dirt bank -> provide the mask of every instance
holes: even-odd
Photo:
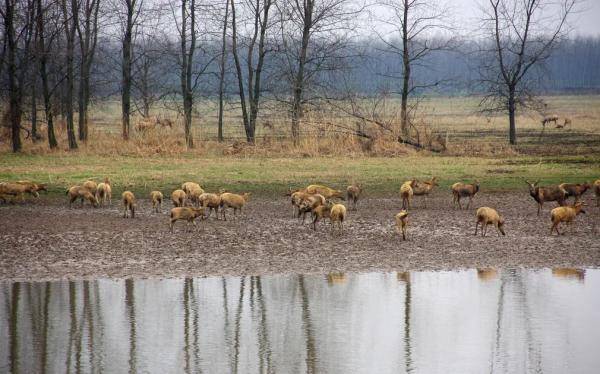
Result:
[[[590,193],[586,197],[588,214],[578,216],[572,232],[564,237],[549,236],[549,209],[555,205],[550,202],[538,219],[534,200],[522,193],[482,194],[477,197],[475,206],[496,206],[506,218],[507,237],[498,237],[491,226],[487,237],[474,236],[474,209],[459,211],[451,208],[449,192],[439,191],[427,200],[427,207],[423,207],[423,200],[417,198],[416,207],[412,210],[408,241],[402,243],[392,227],[393,216],[399,209],[399,199],[368,199],[361,202],[357,212],[350,211],[343,236],[334,237],[329,233],[329,225],[321,225],[318,232],[292,218],[289,201],[283,198],[274,202],[262,199],[252,200],[242,218],[237,221],[218,221],[213,218],[199,223],[198,230],[186,232],[184,223],[178,223],[174,234],[168,233],[168,207],[160,214],[152,214],[148,200],[140,201],[136,219],[123,219],[116,203],[110,208],[93,209],[89,207],[69,209],[65,201],[45,198],[22,204],[0,206],[0,279],[42,280],[65,278],[117,277],[155,277],[281,273],[325,273],[329,271],[417,270],[454,268],[523,266],[530,267],[600,267],[600,234],[592,232],[594,222],[599,222],[600,214]]]

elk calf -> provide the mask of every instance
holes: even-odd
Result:
[[[351,201],[353,205],[352,210],[356,210],[357,204],[358,201],[362,192],[362,188],[361,184],[354,184],[349,186],[348,185],[346,192],[348,201]]]
[[[109,179],[105,178],[104,182],[102,182],[97,185],[96,194],[96,198],[102,206],[103,205],[108,201],[108,205],[111,205],[112,199],[112,190]]]
[[[552,224],[550,234],[551,236],[553,231],[556,231],[558,235],[562,235],[561,234],[558,229],[558,225],[562,222],[565,222],[569,227],[577,215],[581,213],[587,213],[583,209],[583,202],[579,202],[572,206],[563,206],[555,208],[551,212],[551,218]]]
[[[220,202],[219,206],[222,212],[223,219],[226,220],[226,210],[228,207],[234,209],[234,220],[238,210],[242,213],[242,209],[249,200],[251,193],[245,193],[241,195],[230,193],[224,193],[220,195]]]
[[[132,212],[131,213],[131,218],[135,218],[135,198],[134,194],[130,191],[126,191],[122,193],[122,200],[124,208],[124,213],[123,217],[126,218],[128,217],[128,211]]]
[[[411,199],[412,199],[414,193],[413,188],[416,184],[416,180],[410,180],[412,181],[407,181],[402,184],[400,190],[400,196],[402,200],[402,210],[406,210],[410,208]]]
[[[329,200],[326,204],[317,206],[313,211],[313,228],[316,232],[316,225],[318,221],[324,218],[329,218],[331,213],[331,209],[333,205]]]
[[[404,240],[406,240],[407,233],[408,219],[408,211],[406,210],[402,210],[397,214],[395,215],[396,227],[398,234],[402,234],[403,241]]]
[[[177,189],[172,192],[171,197],[174,207],[183,207],[185,204],[187,194],[186,196],[186,192],[180,189]]]
[[[476,215],[476,220],[475,235],[477,235],[478,226],[481,224],[481,235],[484,236],[487,234],[487,225],[493,225],[496,227],[498,234],[506,235],[504,229],[504,220],[498,213],[495,209],[487,207],[482,207],[477,210]]]
[[[202,217],[204,220],[204,211],[205,211],[203,207],[199,208],[189,207],[176,207],[171,209],[170,216],[170,231],[173,232],[173,227],[174,223],[178,220],[186,220],[188,223],[188,227],[191,222],[196,227],[195,219],[198,217]]]
[[[162,210],[162,206],[163,196],[162,192],[158,191],[152,191],[151,190],[150,197],[152,203],[153,211],[159,214]]]
[[[337,224],[340,234],[343,232],[343,225],[346,215],[346,207],[342,204],[334,204],[331,208],[330,215],[331,229],[333,233]]]
[[[199,203],[204,209],[208,208],[208,214],[206,218],[210,217],[211,213],[214,210],[217,221],[219,219],[218,214],[221,199],[219,194],[211,193],[203,193],[198,197]]]
[[[95,196],[91,193],[89,189],[81,186],[73,186],[68,189],[66,193],[69,198],[69,207],[71,208],[73,202],[79,198],[81,199],[81,206],[83,206],[84,200],[88,200],[94,208],[98,206],[98,202]]]

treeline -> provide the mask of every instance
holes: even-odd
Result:
[[[224,102],[236,101],[241,110],[247,142],[253,143],[257,120],[263,99],[274,99],[288,108],[293,141],[298,142],[303,114],[313,101],[378,95],[383,92],[397,94],[402,98],[402,133],[409,138],[410,114],[409,97],[425,93],[454,94],[484,94],[489,91],[483,71],[490,56],[481,52],[494,47],[490,38],[477,42],[461,37],[445,23],[445,10],[420,9],[421,4],[408,2],[386,4],[395,15],[404,14],[405,19],[386,18],[378,21],[390,25],[413,24],[405,31],[380,33],[360,28],[373,5],[349,0],[223,0],[218,2],[202,0],[5,0],[0,5],[0,98],[2,102],[2,126],[9,128],[13,150],[20,150],[23,130],[34,142],[41,138],[38,129],[41,122],[45,123],[49,148],[59,146],[54,131],[54,120],[59,115],[66,123],[69,148],[74,149],[88,140],[88,109],[92,100],[120,97],[122,137],[128,140],[133,113],[149,117],[153,106],[160,102],[171,102],[182,115],[187,146],[194,147],[192,115],[196,99],[209,96],[219,102],[219,140],[222,136]],[[600,89],[600,38],[578,38],[550,45],[553,53],[532,68],[535,92],[594,92]],[[444,37],[434,36],[436,29],[444,30]],[[28,118],[31,127],[22,125],[24,116]]]

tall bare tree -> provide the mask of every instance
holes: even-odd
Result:
[[[436,52],[453,48],[456,44],[456,38],[452,36],[453,29],[450,23],[450,10],[446,5],[434,0],[387,0],[381,4],[385,10],[380,20],[384,24],[390,27],[392,31],[384,33],[377,31],[378,36],[387,47],[385,52],[390,52],[400,57],[401,63],[401,72],[390,71],[384,74],[388,77],[401,80],[400,94],[401,98],[400,129],[403,136],[407,137],[409,133],[410,122],[409,97],[419,90],[434,87],[440,84],[442,80],[436,80],[424,82],[416,82],[413,76],[413,68],[418,65],[422,66],[427,64],[427,60]],[[444,37],[440,37],[436,33],[445,32]]]
[[[0,13],[4,26],[4,37],[6,41],[6,60],[8,79],[8,93],[9,99],[8,112],[3,120],[7,122],[2,125],[11,127],[11,139],[13,152],[19,152],[22,147],[20,130],[23,111],[23,92],[26,85],[29,81],[28,73],[30,69],[32,52],[31,43],[35,30],[35,0],[20,1],[6,0],[0,8]]]
[[[5,0],[4,8],[0,10],[3,19],[4,27],[4,34],[7,41],[6,61],[8,76],[9,104],[7,119],[11,126],[12,146],[13,152],[18,152],[22,149],[20,134],[21,108],[21,98],[19,97],[18,84],[16,79],[17,73],[17,61],[16,63],[17,43],[14,26],[16,15],[16,5],[14,0]]]
[[[536,68],[542,67],[562,39],[568,35],[567,19],[574,10],[579,0],[487,0],[484,10],[483,24],[492,41],[490,46],[484,46],[481,70],[481,80],[487,92],[481,104],[485,111],[491,111],[508,113],[509,121],[509,142],[513,145],[517,143],[516,124],[516,113],[518,109],[534,106],[536,102],[533,80],[526,79]]]
[[[304,115],[304,106],[310,100],[307,96],[307,90],[313,86],[317,86],[322,74],[340,70],[349,50],[346,50],[353,32],[352,22],[361,12],[363,8],[358,1],[342,0],[285,0],[279,7],[282,19],[281,26],[281,37],[282,47],[280,53],[283,57],[282,63],[284,80],[288,81],[292,92],[291,107],[291,129],[294,143],[298,144],[300,136],[300,122]]]
[[[221,51],[219,69],[220,67],[219,76],[219,94],[218,125],[218,141],[221,142],[223,141],[223,124],[224,102],[225,77],[226,73],[227,49],[227,32],[229,13],[229,0],[225,0],[225,9],[222,32],[222,46]]]
[[[79,140],[86,142],[88,138],[88,109],[90,98],[90,78],[91,70],[95,55],[98,33],[98,20],[100,4],[100,0],[82,0],[82,21],[77,23],[77,32],[79,41],[81,61],[80,62],[80,77],[78,97],[79,119],[78,118]]]
[[[238,86],[244,126],[246,137],[248,143],[254,143],[255,139],[256,121],[258,116],[261,91],[261,83],[262,73],[266,55],[271,50],[266,46],[267,31],[273,24],[270,20],[270,10],[275,1],[271,0],[257,0],[247,2],[248,7],[252,21],[252,25],[246,45],[247,51],[246,63],[247,69],[246,75],[247,81],[247,90],[248,104],[246,101],[246,94],[244,84],[244,74],[241,67],[241,61],[238,48],[238,39],[239,35],[236,17],[236,12],[235,1],[231,0],[232,32],[232,52],[234,59],[237,74]],[[254,57],[258,58],[255,65],[254,61]],[[250,107],[249,113],[248,106]]]
[[[68,143],[70,149],[77,149],[78,147],[74,127],[74,108],[73,104],[75,77],[74,72],[75,42],[75,33],[78,22],[79,6],[78,0],[61,0],[61,6],[66,42],[65,64],[66,70],[66,80],[65,103],[66,114]]]
[[[121,42],[122,48],[121,71],[121,87],[122,121],[122,137],[125,141],[129,139],[130,127],[131,101],[132,81],[133,49],[133,41],[138,18],[142,11],[143,0],[119,0],[118,4],[124,11],[121,16]]]
[[[193,90],[192,81],[194,62],[194,55],[196,48],[197,37],[196,22],[196,0],[180,0],[181,17],[181,21],[179,29],[180,39],[180,58],[181,70],[180,74],[181,88],[181,92],[183,99],[184,123],[185,140],[187,147],[193,148],[193,135],[191,130],[192,122],[193,96]],[[188,43],[188,32],[189,34],[189,46]]]
[[[52,92],[49,81],[48,62],[48,57],[51,52],[54,40],[58,32],[51,32],[50,35],[46,35],[47,28],[51,23],[46,17],[48,10],[43,5],[42,0],[36,0],[37,9],[36,14],[37,41],[36,56],[39,66],[39,73],[42,83],[42,94],[44,102],[44,110],[46,119],[47,127],[48,145],[52,149],[58,146],[54,130],[52,102]]]

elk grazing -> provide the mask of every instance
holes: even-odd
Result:
[[[124,213],[123,217],[126,218],[128,217],[128,212],[132,213],[131,214],[131,218],[135,218],[135,198],[134,194],[130,191],[124,191],[122,194],[122,201],[124,209]]]
[[[566,117],[564,119],[564,123],[562,124],[558,124],[557,123],[556,128],[566,128],[567,126],[571,126],[572,128],[572,120],[570,118]]]
[[[396,227],[398,234],[402,234],[403,241],[404,240],[406,240],[408,221],[408,211],[406,210],[402,210],[397,214],[395,215]]]
[[[453,204],[454,206],[458,205],[459,209],[462,209],[462,206],[459,200],[464,197],[468,197],[469,199],[466,209],[470,207],[472,200],[479,191],[480,189],[480,184],[477,180],[474,184],[467,184],[460,182],[454,183],[451,188],[453,195]]]
[[[555,114],[551,114],[553,115],[548,115],[544,117],[541,121],[542,125],[545,127],[545,125],[553,121],[556,126],[559,119],[559,116]]]
[[[564,205],[567,196],[567,192],[559,186],[555,186],[543,187],[538,186],[539,180],[533,183],[526,180],[524,182],[528,184],[530,196],[538,203],[538,208],[537,215],[539,216],[541,209],[543,209],[543,203],[550,201],[556,201],[560,206]]]
[[[98,206],[98,202],[94,194],[91,193],[86,187],[78,186],[73,186],[68,189],[66,193],[69,198],[69,207],[71,207],[73,202],[80,198],[81,202],[81,206],[83,206],[84,199],[89,201],[91,205],[95,208]]]
[[[558,229],[558,225],[562,222],[565,222],[569,227],[577,215],[581,213],[587,213],[583,209],[583,202],[579,202],[572,206],[562,206],[555,208],[551,211],[551,218],[552,224],[550,234],[551,236],[553,231],[556,231],[558,235],[562,235],[561,234]]]
[[[150,199],[152,203],[153,211],[157,213],[159,213],[162,209],[162,207],[163,195],[161,191],[154,190],[156,191],[151,191],[150,195]]]
[[[498,213],[495,209],[487,207],[480,207],[476,213],[476,220],[475,235],[477,235],[478,226],[481,224],[481,235],[484,236],[487,234],[487,225],[493,225],[497,228],[498,236],[502,235],[506,235],[504,229],[504,220]]]
[[[173,232],[173,226],[176,221],[181,220],[186,220],[188,223],[188,227],[191,222],[196,227],[195,219],[199,217],[203,220],[205,218],[204,213],[204,207],[197,208],[191,207],[176,207],[171,209],[170,216],[170,231]]]
[[[346,208],[343,204],[334,204],[331,208],[329,216],[330,217],[331,227],[332,233],[333,233],[337,225],[340,235],[343,231],[343,224],[346,217]]]

